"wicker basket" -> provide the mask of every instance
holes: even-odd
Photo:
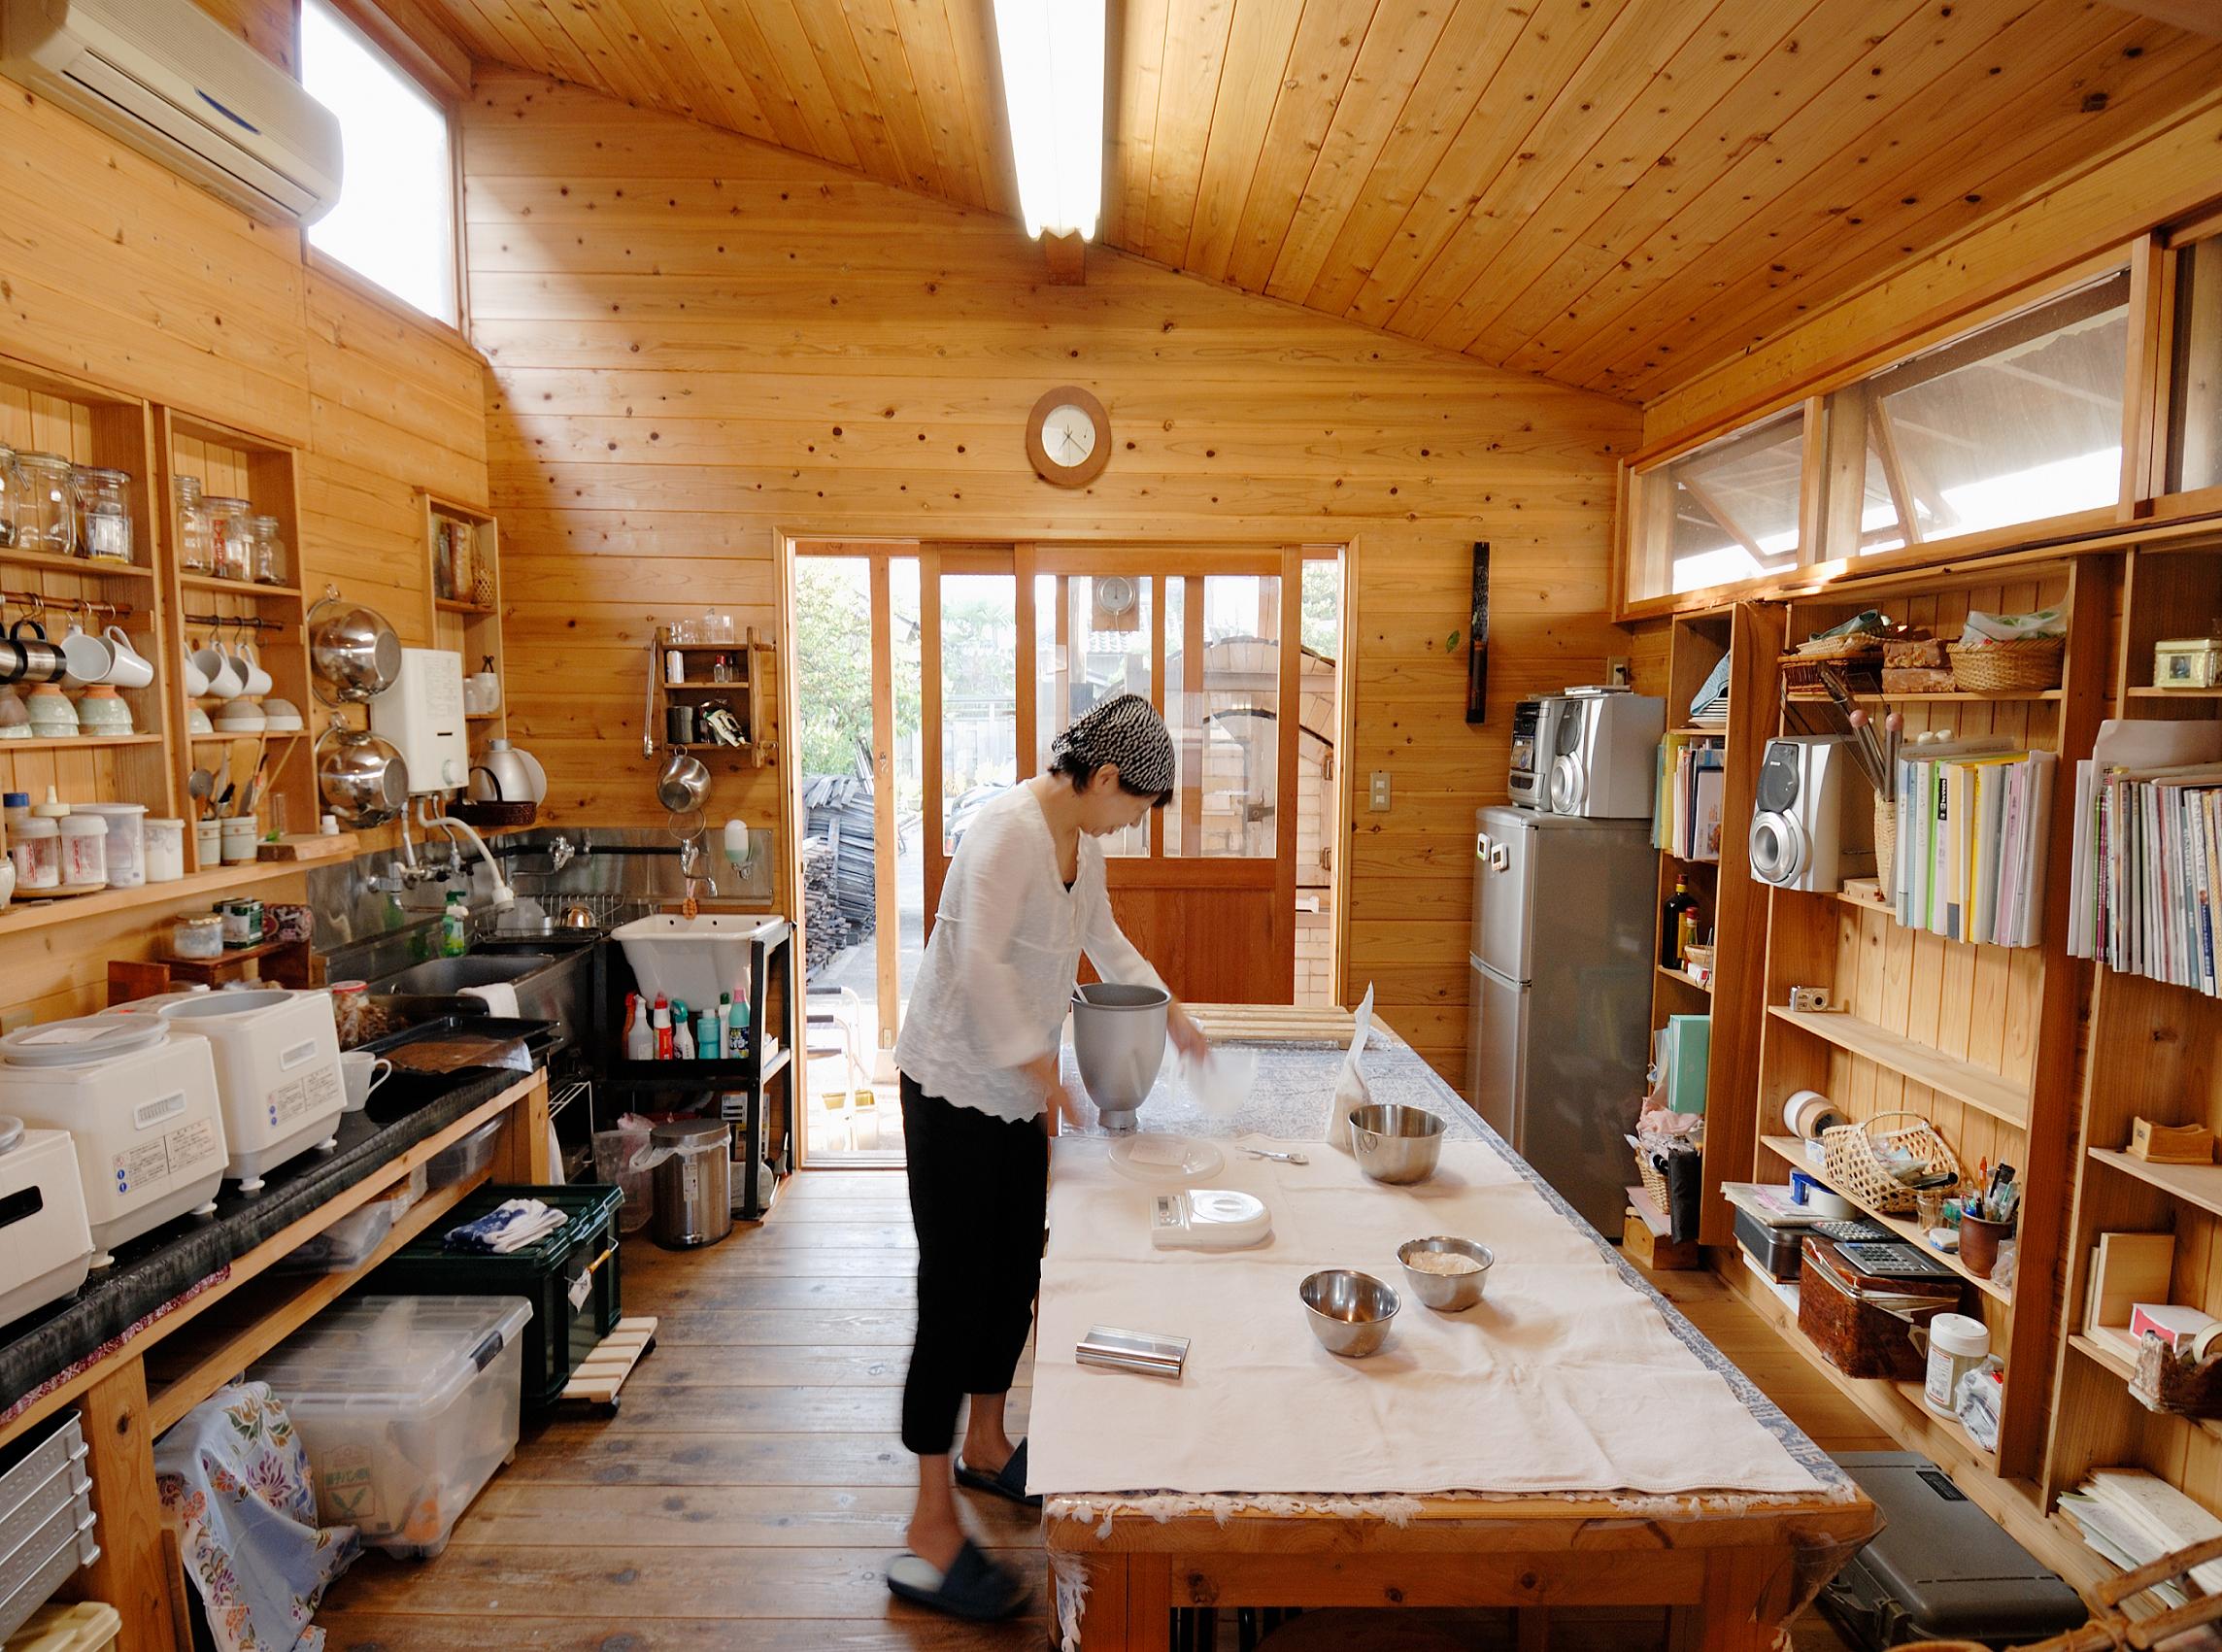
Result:
[[[470,801],[451,804],[448,812],[472,826],[482,828],[512,828],[531,826],[536,816],[537,804],[529,801]]]
[[[1641,1184],[1663,1217],[1670,1217],[1670,1199],[1666,1181],[1662,1171],[1655,1167],[1648,1153],[1638,1148],[1633,1154]]]
[[[2037,691],[2057,687],[2061,681],[2066,640],[2064,636],[2024,638],[1970,647],[1955,643],[1948,648],[1957,688],[1972,692],[2000,692]]]
[[[1915,1208],[1915,1192],[1885,1171],[1879,1149],[1884,1145],[1907,1149],[1931,1173],[1949,1172],[1957,1181],[1963,1169],[1948,1145],[1926,1119],[1915,1113],[1900,1111],[1879,1114],[1861,1123],[1832,1127],[1823,1132],[1826,1177],[1834,1188],[1883,1214],[1903,1215]]]

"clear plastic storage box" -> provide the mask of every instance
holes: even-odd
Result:
[[[289,1415],[309,1459],[323,1523],[356,1526],[364,1543],[403,1557],[437,1555],[444,1547],[458,1517],[515,1449],[519,1437],[522,1334],[532,1308],[522,1297],[366,1297],[327,1310],[249,1372],[251,1379],[268,1383]]]
[[[80,1568],[99,1558],[86,1464],[87,1451],[77,1413],[66,1412],[0,1454],[0,1641],[10,1636]]]

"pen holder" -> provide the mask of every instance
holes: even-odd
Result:
[[[1999,1246],[2013,1234],[2013,1223],[1993,1221],[1970,1215],[1963,1215],[1959,1228],[1960,1258],[1972,1275],[1988,1279],[1997,1264]]]

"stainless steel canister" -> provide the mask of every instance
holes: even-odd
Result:
[[[731,1126],[722,1120],[691,1120],[656,1125],[652,1132],[650,1157],[654,1165],[654,1209],[650,1227],[655,1242],[669,1248],[693,1248],[721,1241],[731,1231]]]

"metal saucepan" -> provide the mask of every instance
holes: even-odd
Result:
[[[399,638],[388,623],[373,609],[347,601],[339,595],[336,587],[327,587],[327,595],[309,612],[307,623],[315,688],[320,699],[329,706],[366,702],[392,686],[401,670],[402,650]]]
[[[406,764],[394,747],[379,736],[334,724],[319,739],[315,755],[320,790],[325,806],[350,829],[372,827],[394,818],[407,806],[408,783]]]

